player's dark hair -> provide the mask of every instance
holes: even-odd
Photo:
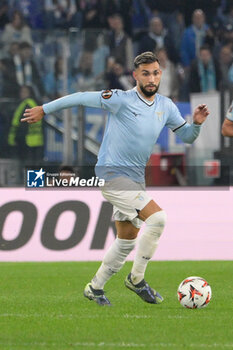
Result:
[[[156,62],[160,63],[159,62],[159,61],[155,54],[153,52],[147,51],[148,52],[144,52],[137,56],[136,57],[134,61],[134,68],[136,69],[142,64],[148,64]]]

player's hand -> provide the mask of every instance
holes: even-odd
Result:
[[[193,118],[193,122],[196,124],[200,125],[205,121],[207,117],[210,113],[208,109],[207,105],[203,104],[199,105],[198,105],[194,111]]]
[[[30,124],[35,123],[39,121],[43,118],[45,114],[42,106],[37,106],[30,109],[26,109],[23,115],[26,118],[22,118],[21,121],[22,122],[26,122]]]

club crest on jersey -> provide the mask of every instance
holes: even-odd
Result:
[[[103,91],[101,95],[104,99],[108,99],[112,96],[113,92],[110,90],[107,90]]]
[[[162,121],[164,112],[155,112],[158,117],[159,121]]]
[[[141,201],[145,200],[144,199],[144,198],[140,192],[135,198],[135,199],[139,199]]]

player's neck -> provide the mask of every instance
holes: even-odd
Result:
[[[141,90],[139,86],[136,87],[138,93],[146,100],[151,101],[149,102],[153,102],[155,98],[155,95],[157,94],[155,94],[151,96],[146,96]]]

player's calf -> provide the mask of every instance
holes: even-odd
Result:
[[[145,230],[139,239],[137,252],[136,253],[131,273],[131,278],[133,283],[136,284],[143,280],[146,268],[149,261],[153,256],[158,245],[159,239],[164,229],[166,221],[166,215],[165,211],[161,210],[149,216],[145,221],[146,225]]]
[[[91,282],[93,288],[98,289],[103,289],[105,284],[112,276],[112,275],[116,273],[121,269],[125,262],[125,260],[129,254],[134,248],[136,243],[136,239],[131,240],[123,239],[116,238],[116,239],[105,254],[103,261],[100,267],[93,278]]]

